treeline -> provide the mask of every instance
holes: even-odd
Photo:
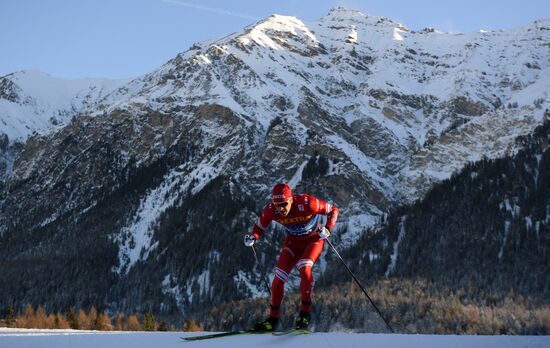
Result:
[[[76,311],[72,308],[69,308],[66,313],[46,313],[43,307],[39,307],[35,310],[31,304],[27,305],[22,313],[16,314],[12,306],[7,307],[5,319],[0,320],[0,327],[44,329],[63,329],[86,330],[111,331],[176,331],[180,330],[185,331],[202,331],[203,327],[199,325],[192,319],[186,320],[182,326],[170,325],[163,321],[158,322],[153,314],[149,312],[142,315],[117,313],[113,318],[104,312],[98,312],[94,306],[87,312],[82,309]]]
[[[549,304],[550,290],[550,198],[550,114],[546,121],[531,134],[517,139],[521,149],[512,156],[492,160],[485,158],[480,161],[468,164],[463,170],[437,185],[421,200],[399,208],[385,217],[380,225],[365,232],[354,245],[341,251],[343,257],[362,279],[373,281],[388,275],[412,279],[418,277],[427,278],[457,289],[473,284],[477,289],[505,294],[513,287],[515,292],[545,305]],[[347,276],[338,262],[330,262],[318,285],[327,286],[343,281]]]
[[[405,333],[437,334],[546,335],[550,334],[550,306],[541,306],[518,294],[512,289],[503,297],[498,294],[481,292],[473,286],[459,290],[443,287],[426,279],[405,279],[392,278],[380,280],[366,290],[396,332]],[[315,293],[312,316],[312,325],[316,331],[385,332],[389,331],[361,290],[352,282],[347,282],[324,289]],[[267,315],[268,300],[264,298],[229,302],[199,316],[206,330],[231,330],[247,328]],[[296,316],[300,299],[298,294],[290,294],[285,297],[283,313],[283,326],[288,327],[292,325]]]

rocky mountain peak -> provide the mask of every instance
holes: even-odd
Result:
[[[325,16],[320,19],[319,22],[326,26],[330,26],[333,28],[338,28],[341,26],[354,26],[366,30],[373,30],[383,28],[399,28],[407,31],[406,26],[390,18],[372,15],[368,15],[356,10],[349,9],[341,7],[335,7]]]
[[[321,18],[321,21],[331,20],[346,21],[358,21],[365,20],[372,16],[368,16],[359,11],[338,6],[333,8],[329,10],[329,12],[326,16]]]
[[[66,124],[71,118],[88,108],[94,106],[96,101],[103,97],[119,86],[125,84],[128,80],[88,79],[69,79],[57,78],[37,70],[24,70],[7,75],[0,78],[0,113],[3,117],[0,126],[0,132],[6,134],[11,141],[25,142],[28,136],[34,132],[43,133]]]

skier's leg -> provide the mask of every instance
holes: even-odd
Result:
[[[272,296],[270,316],[280,318],[280,308],[284,295],[284,286],[289,274],[296,263],[297,259],[297,255],[295,253],[290,247],[285,239],[285,241],[275,269],[275,274],[272,285]]]
[[[296,263],[296,252],[290,248],[287,238],[285,239],[281,253],[275,270],[275,274],[272,285],[271,292],[272,297],[271,299],[270,316],[266,319],[256,324],[252,330],[259,332],[270,332],[275,330],[278,326],[280,315],[280,308],[284,295],[284,286],[290,272]]]
[[[297,262],[297,265],[299,269],[301,278],[300,288],[301,294],[301,301],[300,312],[309,313],[311,309],[311,295],[313,290],[314,282],[312,267],[321,255],[324,245],[324,240],[317,240],[308,245],[303,253]]]

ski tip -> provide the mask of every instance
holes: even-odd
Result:
[[[208,339],[225,337],[230,336],[239,335],[244,333],[246,332],[238,331],[228,331],[230,332],[225,332],[210,334],[193,336],[185,337],[181,337],[182,340],[187,341],[205,340]]]
[[[314,332],[308,329],[290,329],[290,330],[275,332],[271,333],[275,336],[292,335],[306,334],[310,334]]]
[[[202,335],[183,337],[182,335],[180,338],[185,341],[190,341],[205,340],[209,339],[226,337],[239,335],[250,334],[268,334],[270,333],[276,336],[288,335],[309,334],[314,332],[307,329],[291,329],[286,331],[274,331],[276,332],[268,331],[256,331],[252,330],[242,331],[233,331]]]
[[[272,331],[261,331],[248,330],[244,331],[233,331],[225,332],[210,334],[194,336],[186,337],[181,337],[182,340],[189,341],[205,340],[209,339],[226,337],[239,335],[254,334],[265,334],[272,333]]]

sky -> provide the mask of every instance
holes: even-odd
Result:
[[[20,70],[37,69],[56,77],[71,78],[93,77],[118,79],[135,77],[152,71],[181,52],[185,51],[195,43],[227,35],[265,18],[274,13],[295,16],[306,22],[316,20],[326,15],[331,8],[339,6],[360,11],[365,14],[388,17],[404,24],[412,30],[433,27],[445,32],[469,32],[484,29],[494,30],[518,27],[538,19],[550,19],[550,1],[545,0],[377,0],[100,0],[0,0],[0,76]]]

